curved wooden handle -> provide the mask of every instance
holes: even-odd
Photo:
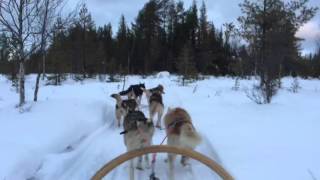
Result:
[[[208,157],[190,149],[182,148],[174,146],[161,145],[157,145],[155,146],[151,146],[144,148],[131,151],[123,154],[117,157],[105,165],[98,171],[96,173],[91,179],[94,180],[100,180],[111,171],[118,166],[123,163],[133,158],[141,156],[145,154],[154,153],[170,153],[177,154],[189,157],[199,161],[207,166],[213,171],[217,173],[222,179],[227,180],[234,180],[232,176],[221,166],[217,163]]]

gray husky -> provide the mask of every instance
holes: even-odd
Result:
[[[125,116],[124,121],[124,131],[120,134],[124,134],[124,142],[127,148],[127,151],[131,151],[137,149],[143,148],[151,145],[152,143],[152,139],[154,132],[154,127],[152,121],[148,123],[147,119],[141,111],[129,111],[127,115]],[[129,172],[130,180],[134,180],[134,161],[130,159],[130,163]],[[140,170],[143,170],[142,163],[142,156],[138,158],[138,162],[136,168]],[[149,159],[148,155],[145,155],[145,159],[147,168],[151,165],[149,163]]]
[[[154,117],[156,113],[158,117],[156,124],[156,127],[161,129],[161,118],[163,114],[164,110],[164,106],[163,101],[162,94],[164,94],[163,87],[164,86],[160,85],[155,88],[149,89],[140,88],[144,91],[148,100],[149,106],[149,113],[150,121],[153,121],[153,117]]]

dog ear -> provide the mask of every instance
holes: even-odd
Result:
[[[116,94],[111,94],[110,97],[115,98],[116,96]]]
[[[165,95],[164,88],[161,84],[160,85],[159,83],[158,87],[163,95],[164,93]]]

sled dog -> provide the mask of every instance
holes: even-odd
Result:
[[[169,108],[164,118],[165,128],[166,126],[167,140],[167,144],[173,146],[177,146],[185,148],[193,149],[198,145],[201,143],[201,138],[200,136],[195,129],[193,125],[192,120],[190,116],[187,111],[183,109],[178,107],[178,108],[171,109]],[[170,180],[174,180],[174,161],[176,157],[176,155],[168,153],[169,172]],[[182,155],[181,160],[181,164],[185,167],[188,163],[188,158]]]
[[[120,126],[121,122],[121,118],[122,120],[124,116],[125,117],[128,111],[133,111],[137,109],[137,103],[134,99],[122,100],[121,96],[118,94],[112,94],[111,97],[115,99],[116,99],[115,113],[118,126],[119,128]]]
[[[150,92],[153,93],[157,93],[164,94],[164,88],[160,83],[157,87],[149,89]]]
[[[141,104],[141,100],[143,92],[141,89],[141,88],[145,88],[145,84],[143,84],[139,83],[141,84],[131,85],[130,85],[128,89],[124,91],[121,91],[119,94],[122,96],[127,96],[129,100],[130,99],[136,99],[138,103],[139,106]]]
[[[164,93],[163,90],[163,86],[159,85],[158,87],[151,89],[148,90],[143,88],[142,89],[145,93],[148,100],[149,106],[149,117],[152,122],[154,117],[156,113],[158,117],[156,124],[156,127],[161,129],[161,118],[163,114],[164,111],[164,107],[162,95]]]
[[[127,115],[125,116],[124,121],[124,131],[120,134],[124,134],[124,142],[127,148],[127,151],[129,151],[146,147],[151,145],[152,143],[152,139],[154,132],[154,128],[153,123],[148,121],[144,114],[140,111],[129,111]],[[134,161],[130,159],[130,163],[129,172],[130,180],[134,180]],[[142,163],[142,156],[138,158],[138,162],[136,168],[140,170],[143,170]],[[149,158],[148,155],[145,155],[145,160],[148,168],[150,166],[149,162]]]

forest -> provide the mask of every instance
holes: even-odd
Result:
[[[19,75],[22,71],[27,74],[34,73],[47,78],[57,85],[61,83],[68,72],[74,74],[74,79],[81,80],[100,74],[109,74],[113,82],[115,75],[135,74],[146,75],[161,71],[182,75],[184,79],[197,79],[199,75],[232,76],[242,77],[257,76],[261,78],[261,85],[273,89],[276,80],[285,76],[320,77],[320,45],[317,51],[309,55],[302,55],[300,44],[303,39],[296,37],[297,30],[317,13],[318,7],[309,7],[308,0],[296,0],[285,3],[279,0],[266,0],[254,2],[244,0],[239,6],[243,14],[237,20],[240,26],[227,22],[221,27],[216,27],[213,21],[208,19],[206,4],[202,2],[200,8],[195,0],[190,7],[185,7],[183,1],[163,0],[149,0],[138,13],[133,23],[127,22],[124,16],[119,17],[119,27],[114,27],[109,23],[103,26],[96,26],[94,21],[85,3],[81,3],[74,11],[62,16],[57,7],[61,6],[63,0],[50,1],[46,0],[38,0],[21,5],[27,7],[36,6],[26,19],[32,19],[22,23],[24,27],[10,27],[20,18],[12,16],[17,15],[6,10],[15,2],[11,0],[7,3],[2,1],[0,22],[3,32],[0,38],[0,73],[7,74],[8,78],[17,83]],[[10,14],[12,18],[11,24],[7,18]],[[23,81],[19,78],[19,84],[23,85]],[[112,31],[117,28],[117,32]]]

